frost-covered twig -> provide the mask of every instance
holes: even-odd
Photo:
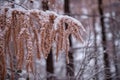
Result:
[[[7,1],[15,5],[17,5],[21,7],[26,10],[27,10],[29,9],[20,4],[16,3],[12,1]]]

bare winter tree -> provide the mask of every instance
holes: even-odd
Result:
[[[102,30],[102,38],[103,42],[101,43],[103,43],[103,47],[104,53],[103,52],[104,57],[104,61],[105,71],[105,80],[113,80],[109,77],[111,76],[110,70],[109,57],[108,53],[106,52],[107,46],[106,35],[105,31],[106,29],[104,23],[104,18],[102,17],[100,19]],[[103,5],[103,4],[102,0],[98,0],[98,3],[99,7],[98,5],[100,16],[102,16],[104,15],[103,8],[102,10],[101,5]]]

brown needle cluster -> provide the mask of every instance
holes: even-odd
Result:
[[[24,10],[10,9],[6,8],[2,10],[1,9],[0,18],[0,60],[0,68],[2,72],[2,75],[5,75],[6,65],[9,65],[12,70],[14,70],[15,67],[17,70],[21,70],[24,66],[25,64],[27,72],[31,71],[34,72],[34,63],[37,56],[38,59],[42,58],[41,57],[42,54],[46,59],[50,51],[53,47],[53,44],[55,44],[56,50],[56,57],[57,59],[60,52],[63,51],[66,53],[66,56],[69,63],[68,52],[70,47],[69,42],[69,36],[72,35],[78,40],[82,42],[83,42],[83,40],[81,36],[81,31],[85,31],[84,27],[82,26],[80,22],[73,18],[68,16],[60,15],[57,14],[51,11],[47,11],[33,10]],[[16,63],[13,62],[13,58],[16,57]],[[9,62],[11,64],[7,64],[8,60]],[[16,64],[16,66],[13,65]]]

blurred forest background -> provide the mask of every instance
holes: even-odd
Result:
[[[68,65],[65,58],[66,54],[60,54],[57,63],[55,57],[56,56],[52,56],[56,53],[50,53],[47,60],[43,59],[36,61],[36,65],[35,63],[36,68],[35,75],[30,75],[30,80],[120,80],[120,0],[0,0],[0,8],[5,7],[32,9],[47,10],[49,10],[57,12],[58,14],[71,16],[75,18],[81,22],[85,28],[87,32],[87,36],[83,34],[85,44],[80,43],[73,38],[71,38],[71,47],[69,53],[70,62]],[[29,80],[24,70],[16,72],[15,74],[16,78],[16,80]],[[10,76],[11,70],[8,69],[8,73],[6,76],[6,80],[10,80]]]

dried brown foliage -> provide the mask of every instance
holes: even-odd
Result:
[[[80,31],[85,31],[80,22],[68,16],[65,16],[59,15],[51,11],[46,11],[46,12],[38,10],[26,10],[8,9],[7,8],[2,10],[1,9],[0,20],[0,62],[0,68],[2,72],[1,76],[4,76],[6,71],[6,62],[7,56],[9,56],[10,66],[10,67],[13,71],[13,64],[12,60],[15,55],[17,63],[17,68],[15,69],[20,70],[25,66],[22,65],[26,64],[26,70],[29,72],[34,72],[34,66],[33,64],[36,57],[39,59],[40,59],[42,54],[46,59],[50,51],[53,47],[54,45],[56,48],[56,57],[58,58],[59,53],[61,53],[61,51],[65,51],[65,54],[66,52],[68,62],[69,62],[68,57],[68,52],[70,47],[69,44],[69,36],[72,35],[78,40],[82,42],[83,42]],[[11,46],[12,44],[12,48]]]

